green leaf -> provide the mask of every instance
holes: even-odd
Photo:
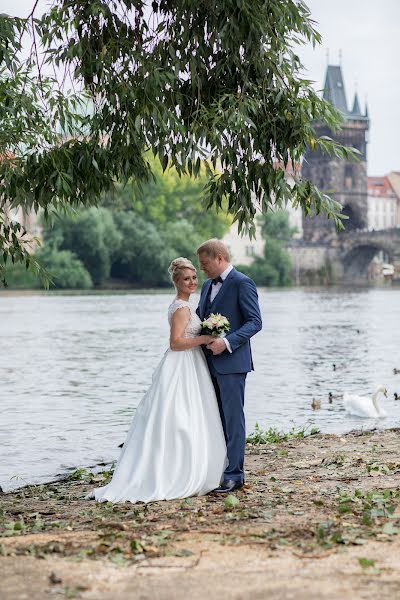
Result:
[[[134,539],[130,541],[130,548],[133,554],[134,553],[135,554],[144,552],[144,549],[142,544],[139,540],[135,539]]]
[[[371,567],[375,567],[375,561],[371,559],[365,557],[361,557],[357,559],[360,565],[363,569],[366,569]]]
[[[228,511],[235,509],[240,503],[239,499],[233,495],[230,494],[225,498],[224,505],[225,510]]]
[[[394,526],[393,523],[389,522],[385,523],[382,529],[382,532],[388,535],[397,535],[400,531],[400,529],[399,528]]]

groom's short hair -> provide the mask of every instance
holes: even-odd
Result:
[[[215,258],[220,255],[228,262],[230,262],[230,255],[228,249],[225,244],[221,241],[215,238],[208,240],[203,243],[198,247],[197,252],[198,255],[202,253],[206,254],[210,257]]]

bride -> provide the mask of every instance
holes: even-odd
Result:
[[[111,481],[108,485],[96,489],[88,496],[98,501],[125,502],[147,502],[173,499],[206,494],[220,485],[226,463],[226,445],[214,389],[201,346],[216,338],[206,335],[200,335],[201,321],[189,303],[190,296],[198,286],[195,266],[187,259],[180,257],[171,262],[169,272],[176,289],[176,297],[168,309],[168,318],[170,326],[170,347],[155,370],[151,386],[138,406]]]

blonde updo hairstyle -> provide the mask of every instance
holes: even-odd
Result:
[[[196,273],[196,269],[190,260],[184,257],[178,257],[172,261],[168,269],[169,274],[170,274],[172,282],[176,285],[180,277],[183,270],[186,269],[190,269]]]

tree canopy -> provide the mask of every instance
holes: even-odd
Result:
[[[112,189],[116,182],[134,181],[138,187],[151,178],[151,166],[145,155],[149,151],[159,157],[163,170],[172,165],[178,173],[199,177],[203,160],[209,177],[203,193],[207,207],[224,207],[241,226],[252,227],[257,206],[264,212],[274,204],[279,206],[288,200],[297,203],[308,214],[324,212],[340,225],[340,205],[319,191],[312,183],[296,176],[292,185],[283,178],[286,164],[300,162],[307,146],[344,157],[352,152],[325,137],[317,138],[312,123],[324,120],[333,131],[342,121],[332,105],[321,99],[301,73],[302,66],[295,47],[300,43],[321,41],[305,3],[300,0],[219,0],[154,0],[149,7],[144,0],[54,0],[50,9],[41,18],[35,18],[35,5],[27,20],[0,14],[0,208],[19,206],[58,212],[67,206],[96,205],[102,193]],[[18,261],[29,261],[21,230],[2,213],[0,217],[0,247],[3,252],[1,271],[8,256]],[[23,36],[32,38],[31,54],[25,60],[22,45]]]
[[[207,178],[203,164],[198,178],[193,178],[186,175],[179,175],[173,167],[163,172],[160,161],[149,155],[147,159],[151,167],[153,177],[141,186],[141,191],[137,190],[135,184],[131,183],[124,185],[118,184],[102,198],[101,205],[116,210],[133,211],[145,220],[154,224],[158,230],[164,230],[168,223],[175,223],[180,220],[184,220],[195,226],[197,235],[204,240],[213,237],[222,238],[228,230],[232,222],[232,217],[228,216],[224,210],[217,210],[214,206],[206,210],[203,195],[203,190],[207,183]]]

